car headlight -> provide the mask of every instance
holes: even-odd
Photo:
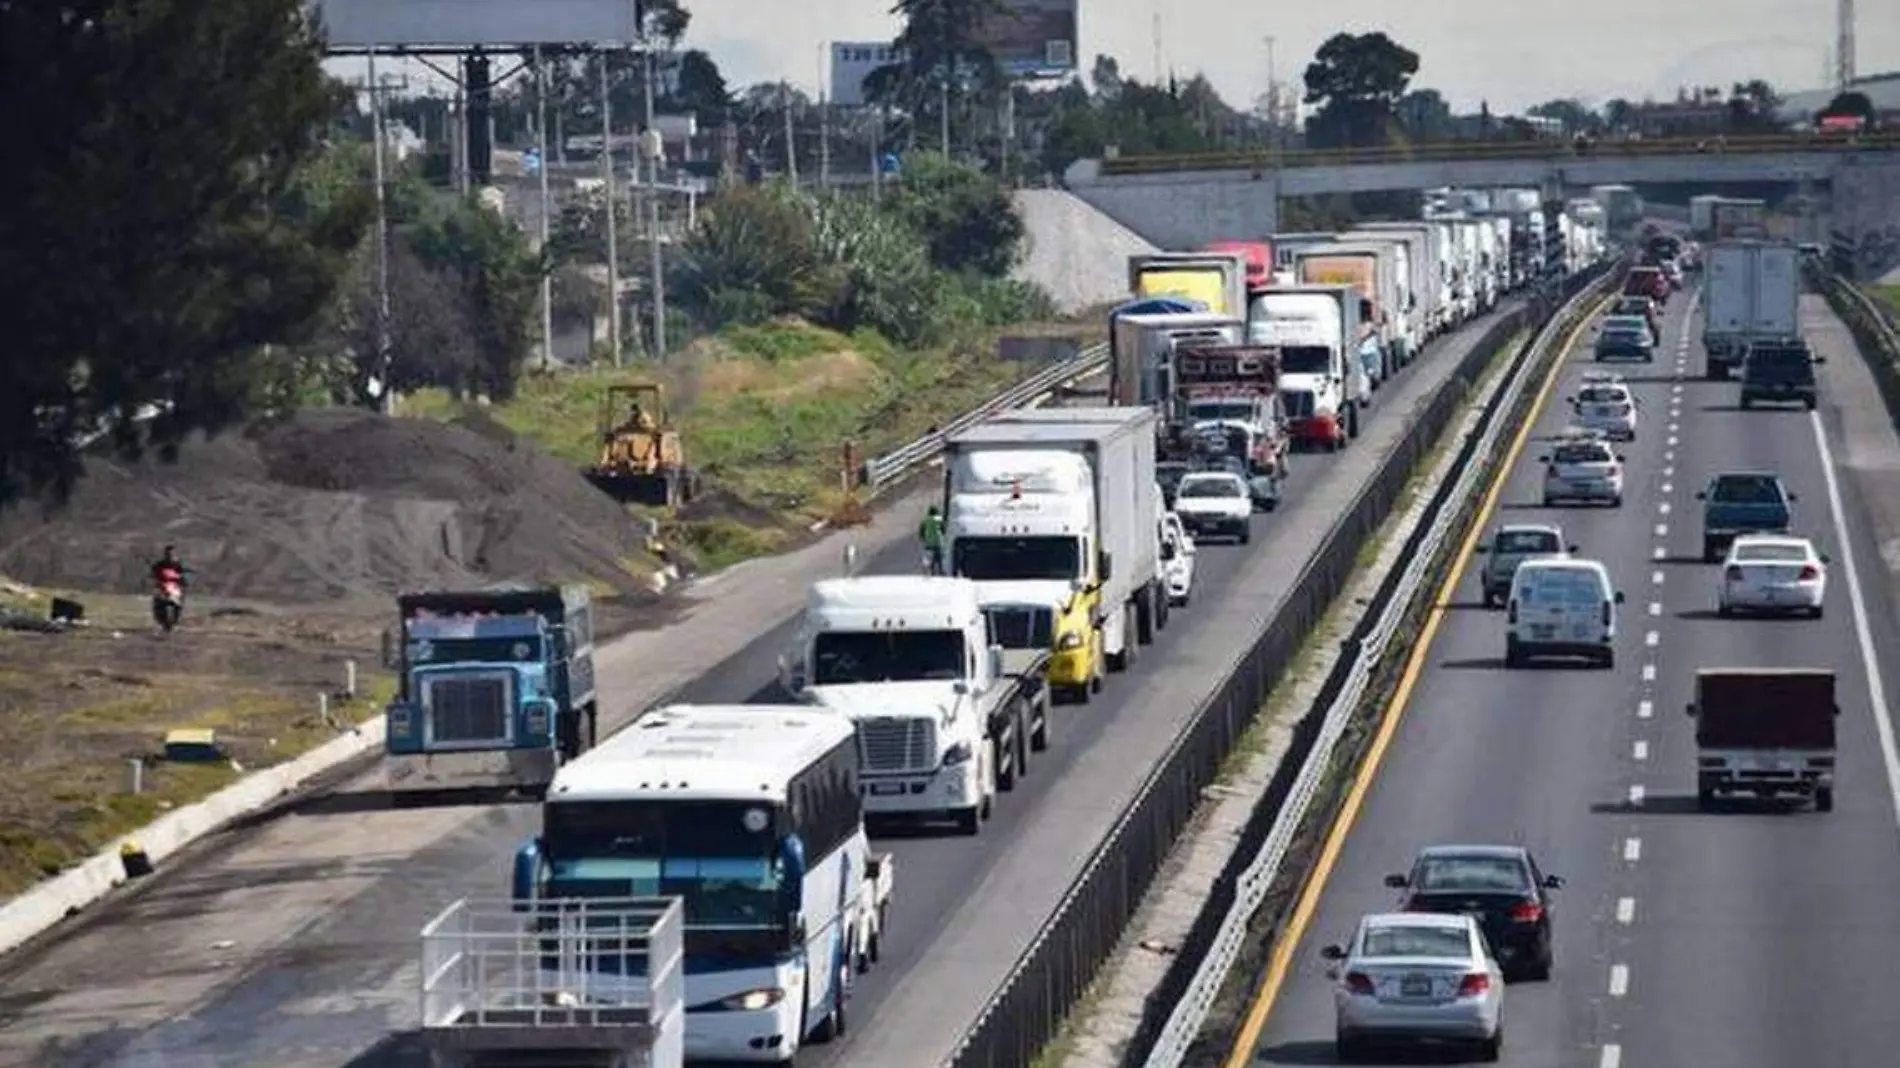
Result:
[[[1077,631],[1071,631],[1062,634],[1059,638],[1057,644],[1057,650],[1063,652],[1079,649],[1084,645],[1084,635]]]
[[[773,987],[750,990],[721,999],[704,1008],[716,1011],[758,1011],[772,1007],[784,1000],[785,992],[783,988]]]
[[[945,767],[957,766],[972,760],[973,752],[972,746],[967,742],[958,742],[945,751],[942,762]]]

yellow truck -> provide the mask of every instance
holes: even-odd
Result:
[[[1243,317],[1246,313],[1248,257],[1244,252],[1163,252],[1135,255],[1129,258],[1130,289],[1136,299],[1174,298],[1189,300],[1204,306],[1206,312],[1218,315]]]

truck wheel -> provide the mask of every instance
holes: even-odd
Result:
[[[1158,582],[1151,590],[1150,597],[1154,607],[1156,631],[1165,630],[1170,618],[1172,605],[1172,599],[1164,583]]]
[[[1753,399],[1743,395],[1738,402],[1738,406],[1741,410],[1746,411],[1752,409]]]
[[[1832,787],[1822,787],[1816,789],[1814,795],[1814,805],[1817,812],[1825,813],[1833,811],[1834,806],[1834,799]]]
[[[1109,653],[1104,657],[1108,671],[1119,673],[1125,671],[1134,664],[1138,656],[1137,650],[1138,646],[1134,606],[1124,604],[1122,611],[1123,648],[1120,654]]]
[[[975,836],[980,833],[982,819],[981,806],[974,806],[968,809],[956,810],[954,814],[955,823],[958,833],[964,836]]]
[[[1050,743],[1050,727],[1051,711],[1048,703],[1039,699],[1037,711],[1038,715],[1036,725],[1030,737],[1030,744],[1033,751],[1040,752],[1047,750]]]
[[[1710,539],[1705,538],[1703,544],[1703,550],[1702,554],[1704,563],[1719,563],[1721,559],[1721,551],[1717,543]]]
[[[1699,788],[1696,797],[1697,810],[1706,812],[1715,808],[1716,800],[1715,792],[1711,789],[1705,788]]]
[[[1006,742],[1002,739],[993,739],[991,749],[993,766],[998,767],[997,780],[997,787],[1000,792],[1012,792],[1015,788],[1018,769],[1015,734],[1013,730],[1011,739]]]
[[[1356,438],[1360,436],[1360,415],[1358,403],[1348,405],[1347,420],[1348,425],[1347,432],[1349,438]]]
[[[1806,410],[1811,411],[1816,410],[1818,401],[1815,397],[1804,398],[1803,402]]]
[[[1135,642],[1142,645],[1152,644],[1155,639],[1156,627],[1156,610],[1154,604],[1152,587],[1150,585],[1138,593],[1135,602]]]

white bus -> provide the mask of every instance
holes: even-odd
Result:
[[[843,1030],[852,976],[874,960],[894,872],[887,856],[872,855],[863,826],[858,750],[851,721],[815,708],[759,706],[671,706],[651,713],[558,771],[543,807],[543,831],[515,854],[514,894],[517,901],[672,896],[682,898],[685,918],[686,1054],[689,1059],[786,1063],[806,1041],[828,1041]]]

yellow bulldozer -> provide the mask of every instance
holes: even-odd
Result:
[[[587,471],[587,478],[604,492],[621,501],[676,508],[690,501],[696,492],[696,476],[686,465],[682,441],[665,408],[662,386],[652,383],[610,385],[603,400],[599,422],[600,452],[598,463]]]

